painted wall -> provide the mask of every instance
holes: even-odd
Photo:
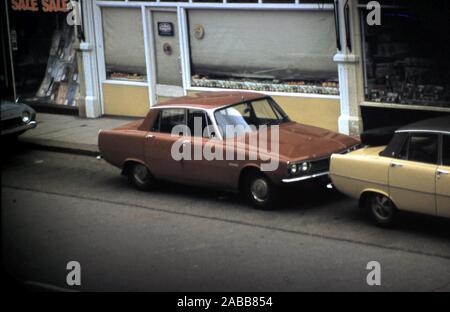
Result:
[[[298,122],[324,128],[338,132],[338,119],[340,115],[340,104],[339,99],[310,98],[304,97],[282,96],[275,96],[273,97],[292,119]],[[148,91],[147,87],[110,84],[105,83],[103,86],[103,93],[105,114],[109,115],[128,116],[145,116],[149,110]],[[158,97],[158,103],[168,99],[167,97]],[[197,92],[189,92],[188,95],[193,95]]]
[[[148,88],[145,86],[132,86],[113,84],[103,83],[103,94],[104,112],[106,115],[129,116],[137,116],[139,117],[144,116],[148,113],[149,107],[149,103]]]
[[[340,103],[339,99],[308,98],[303,97],[281,96],[273,96],[274,100],[281,106],[290,117],[293,120],[297,122],[311,125],[335,131],[338,131],[338,119],[340,115]]]

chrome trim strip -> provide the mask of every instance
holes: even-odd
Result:
[[[394,133],[407,133],[411,132],[418,133],[429,133],[446,134],[450,134],[450,131],[446,131],[430,130],[420,130],[416,129],[418,130],[398,130]]]
[[[315,174],[309,176],[297,177],[299,178],[283,179],[282,182],[285,183],[290,183],[302,181],[311,179],[327,175],[329,175],[329,171]]]

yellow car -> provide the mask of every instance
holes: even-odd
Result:
[[[397,130],[388,146],[376,147],[367,147],[345,155],[336,154],[331,157],[330,176],[335,187],[341,192],[359,200],[361,207],[366,209],[377,224],[385,227],[393,225],[398,211],[407,211],[442,217],[450,218],[450,116],[446,116],[415,123]]]

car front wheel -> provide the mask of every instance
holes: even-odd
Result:
[[[261,173],[254,173],[247,176],[245,188],[245,195],[250,203],[256,208],[265,210],[274,209],[278,192],[266,176]]]
[[[382,227],[389,227],[393,226],[396,219],[397,210],[393,202],[387,197],[381,194],[373,194],[368,201],[369,205],[369,211],[372,218],[374,222],[378,225]]]
[[[154,183],[154,180],[149,170],[144,165],[137,163],[132,166],[130,173],[130,177],[134,185],[139,189],[143,190],[147,190],[151,188]]]

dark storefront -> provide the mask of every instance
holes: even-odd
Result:
[[[364,63],[364,85],[365,103],[362,107],[363,122],[366,129],[387,125],[403,124],[420,119],[442,115],[450,110],[450,2],[442,0],[440,1],[380,1],[382,5],[381,26],[369,26],[365,23],[368,11],[361,8],[362,47]]]
[[[19,5],[25,2],[9,0],[2,2],[2,59],[3,65],[1,84],[2,92],[1,97],[8,99],[20,98],[20,100],[40,110],[57,109],[77,114],[78,108],[76,97],[79,89],[79,84],[76,51],[76,39],[73,27],[67,23],[67,3],[62,0],[60,6],[46,7],[39,1],[35,1],[36,6]]]

